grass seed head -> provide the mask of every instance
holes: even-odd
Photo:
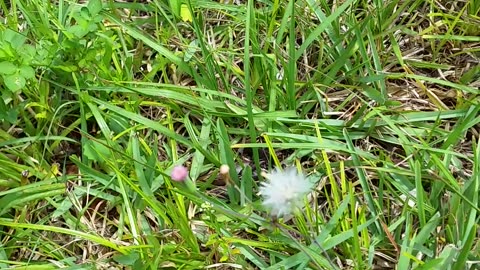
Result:
[[[228,165],[227,164],[223,164],[222,166],[221,164],[220,170],[220,174],[224,175],[228,174],[230,169]]]
[[[281,171],[281,170],[277,168],[273,172],[264,175],[267,181],[263,183],[260,188],[260,192],[263,197],[263,204],[270,212],[272,216],[281,217],[292,213],[297,208],[301,206],[303,198],[306,194],[310,192],[312,185],[301,173],[298,173],[294,166]]]

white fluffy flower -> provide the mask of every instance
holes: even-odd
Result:
[[[278,217],[290,214],[296,208],[301,206],[303,198],[311,189],[312,185],[302,174],[298,174],[295,167],[290,167],[282,171],[278,168],[270,174],[266,174],[265,177],[268,181],[261,184],[260,191],[261,194],[264,198],[263,205],[270,210],[272,215]]]

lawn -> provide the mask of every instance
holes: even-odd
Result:
[[[0,13],[0,269],[389,269],[480,269],[480,0],[296,0],[145,0],[129,1],[1,0]]]

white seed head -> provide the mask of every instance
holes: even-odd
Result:
[[[312,185],[303,175],[298,173],[295,167],[289,167],[282,172],[281,170],[277,168],[271,173],[263,175],[268,180],[260,185],[260,192],[263,197],[263,205],[270,210],[272,216],[278,216],[276,217],[284,216],[293,212],[296,208],[301,206],[303,198],[306,194],[310,192]]]
[[[221,164],[220,170],[220,174],[226,175],[227,174],[228,174],[230,169],[228,165],[227,164],[223,164],[222,166]]]

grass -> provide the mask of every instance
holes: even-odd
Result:
[[[480,38],[480,0],[450,1],[401,0],[292,1],[114,1],[14,0],[0,2],[0,128],[0,268],[5,269],[400,269],[480,269],[479,214],[480,156],[479,134]],[[297,166],[316,187],[304,202],[303,210],[288,217],[273,220],[263,206],[257,189],[264,178],[262,173],[284,166]],[[184,184],[170,180],[170,172],[177,164],[189,167],[189,178]],[[231,167],[228,176],[218,173],[222,163]]]

